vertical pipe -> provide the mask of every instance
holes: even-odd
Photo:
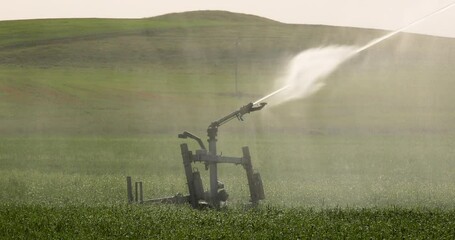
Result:
[[[210,163],[210,195],[211,201],[214,207],[217,208],[219,207],[219,202],[217,198],[218,193],[218,189],[217,170],[217,164],[215,163]]]
[[[132,203],[134,201],[133,197],[132,188],[132,180],[130,176],[127,176],[127,193],[128,203]]]
[[[143,203],[143,186],[142,182],[139,182],[139,202],[142,203]]]
[[[217,163],[212,161],[209,165],[210,173],[210,201],[212,205],[216,208],[219,208],[219,202],[217,198],[218,190],[217,168]],[[209,145],[209,154],[214,157],[216,156],[216,150],[217,152],[216,146],[217,138],[216,140],[217,132],[217,127],[209,127],[207,131],[208,131],[209,141],[208,139]]]
[[[236,53],[235,54],[235,94],[238,98],[240,95],[238,89],[238,64],[239,44],[239,38],[237,38],[235,45],[236,46],[235,49]]]

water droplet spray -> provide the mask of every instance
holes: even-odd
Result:
[[[275,104],[280,104],[295,99],[308,97],[322,88],[325,84],[323,80],[335,70],[344,62],[363,51],[372,47],[379,43],[384,41],[399,33],[408,29],[422,22],[455,6],[455,2],[448,5],[417,20],[407,25],[381,37],[373,40],[361,47],[349,46],[331,46],[320,48],[314,48],[301,52],[292,59],[289,65],[287,75],[283,78],[277,81],[282,87],[275,91],[255,101],[254,104],[259,103],[277,94],[282,93]]]

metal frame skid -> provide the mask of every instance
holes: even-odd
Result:
[[[229,196],[224,188],[224,183],[223,185],[211,171],[210,176],[210,191],[204,191],[204,190],[199,170],[193,170],[192,163],[200,162],[204,163],[207,169],[213,170],[213,165],[224,163],[238,164],[242,165],[246,172],[250,195],[250,200],[253,205],[257,205],[259,201],[265,198],[262,181],[259,173],[253,171],[249,149],[248,147],[242,147],[243,157],[229,157],[216,155],[212,155],[204,149],[197,150],[194,154],[188,150],[187,144],[182,144],[180,145],[188,186],[189,194],[189,202],[193,208],[199,208],[207,205],[212,207],[217,208],[225,204]]]
[[[194,153],[188,149],[188,145],[184,143],[180,145],[183,162],[187,183],[189,195],[178,194],[172,197],[159,198],[157,199],[143,200],[142,182],[135,182],[135,197],[133,194],[132,182],[131,177],[127,177],[127,191],[129,203],[176,203],[189,203],[193,208],[197,209],[209,207],[218,209],[226,204],[229,195],[224,188],[224,184],[218,181],[218,173],[217,168],[219,163],[228,163],[238,165],[242,165],[246,172],[250,195],[250,200],[253,206],[257,205],[259,201],[265,199],[263,185],[260,174],[254,171],[252,166],[250,153],[248,147],[242,147],[243,157],[229,157],[217,155],[216,147],[218,127],[227,122],[235,118],[242,120],[243,115],[250,112],[260,110],[265,106],[265,103],[258,104],[259,106],[249,103],[238,110],[210,124],[207,130],[209,147],[208,151],[200,138],[186,131],[177,136],[184,139],[190,138],[194,140],[199,144],[200,148]],[[205,164],[205,169],[209,170],[210,186],[209,191],[204,191],[202,179],[199,171],[191,166],[194,163],[201,163]]]

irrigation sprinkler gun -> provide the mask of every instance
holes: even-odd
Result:
[[[250,103],[210,124],[207,130],[208,140],[208,151],[200,138],[186,131],[177,136],[182,139],[192,139],[196,141],[200,147],[195,153],[189,150],[186,143],[181,144],[180,146],[187,183],[189,195],[178,194],[172,197],[159,198],[157,199],[143,200],[142,182],[135,182],[135,193],[134,197],[131,177],[127,176],[127,191],[129,203],[139,203],[143,204],[150,203],[189,203],[193,208],[197,209],[205,207],[219,208],[226,203],[229,196],[224,188],[224,184],[218,180],[218,163],[229,163],[237,165],[242,165],[246,172],[250,195],[250,200],[253,206],[257,205],[259,201],[265,198],[262,181],[259,173],[254,171],[252,166],[249,147],[242,147],[243,157],[230,157],[217,155],[217,145],[216,147],[218,128],[231,120],[236,118],[242,122],[245,114],[260,110],[267,104],[265,103]],[[205,169],[209,171],[210,187],[208,191],[204,191],[204,189],[200,173],[197,169],[192,168],[192,164],[198,162],[205,163]]]

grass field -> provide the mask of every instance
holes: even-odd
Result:
[[[289,25],[253,16],[211,11],[167,15],[154,18],[130,20],[108,19],[73,19],[6,21],[0,23],[0,238],[36,239],[63,238],[97,239],[104,238],[325,238],[454,238],[453,218],[455,205],[455,114],[453,93],[455,70],[451,64],[455,59],[455,40],[411,34],[401,34],[349,61],[327,79],[327,86],[311,98],[274,106],[272,98],[265,110],[246,116],[244,122],[232,122],[220,129],[218,147],[225,156],[241,156],[241,146],[250,146],[254,167],[261,172],[267,198],[259,209],[247,209],[248,189],[243,169],[238,166],[222,166],[219,177],[225,184],[230,195],[229,210],[220,211],[193,211],[187,206],[130,206],[126,204],[126,175],[144,181],[145,198],[171,196],[186,189],[177,134],[187,130],[204,138],[208,124],[243,105],[277,89],[273,81],[285,74],[287,61],[301,50],[334,44],[362,45],[385,32],[375,30],[307,25]],[[190,141],[191,150],[198,146]]]
[[[415,239],[431,238],[440,239],[452,239],[454,235],[454,212],[432,211],[416,209],[412,210],[396,209],[363,209],[359,210],[345,209],[329,209],[321,211],[317,211],[310,209],[285,209],[269,207],[255,210],[197,211],[192,210],[187,207],[164,206],[152,207],[104,206],[100,207],[80,206],[51,207],[38,205],[26,206],[8,205],[8,211],[0,208],[0,213],[13,223],[1,220],[0,230],[10,236],[39,239],[60,238],[107,239],[115,238],[128,239],[141,239],[145,238],[162,239],[295,239],[303,238],[320,239],[339,239],[344,238],[367,239],[394,239],[398,238]]]

